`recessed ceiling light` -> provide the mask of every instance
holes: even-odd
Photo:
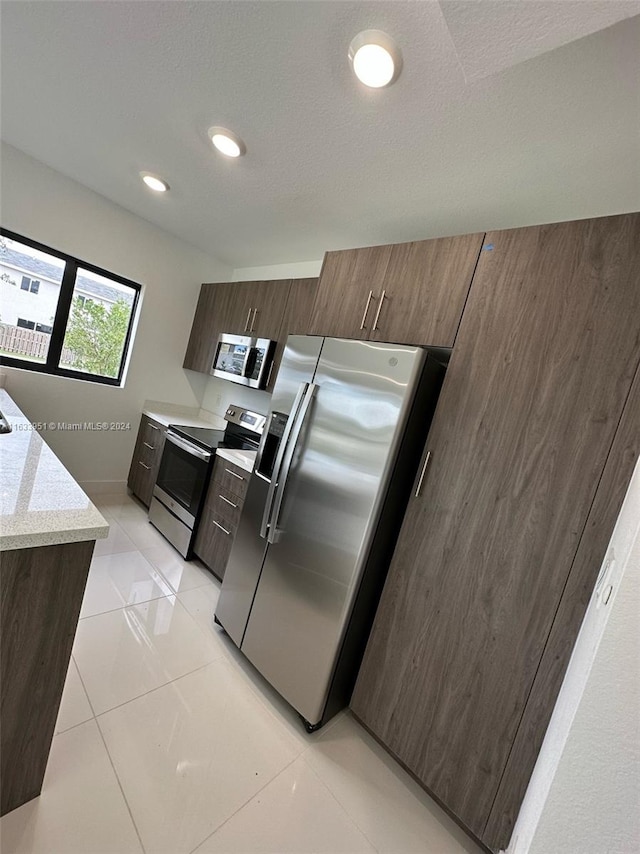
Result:
[[[214,126],[209,129],[209,136],[214,146],[223,154],[229,157],[235,158],[246,154],[246,147],[243,141],[235,134],[231,131],[222,127]]]
[[[349,47],[348,56],[355,74],[362,83],[371,88],[381,88],[391,84],[397,79],[402,68],[402,57],[399,49],[391,37],[382,31],[376,30],[367,30],[358,34],[352,41]]]
[[[162,179],[148,172],[140,172],[140,175],[145,184],[154,191],[159,193],[168,191],[169,187],[168,183]]]

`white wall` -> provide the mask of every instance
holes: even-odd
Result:
[[[231,279],[232,269],[4,143],[0,152],[1,218],[2,226],[142,284],[143,296],[137,331],[124,388],[117,388],[6,368],[5,387],[32,421],[57,422],[131,422],[130,431],[89,432],[46,431],[46,440],[76,478],[84,483],[94,481],[125,481],[127,474],[143,403],[147,398],[200,407],[208,378],[181,368],[201,282]]]
[[[265,280],[315,277],[319,276],[323,259],[254,267],[235,268],[232,281],[258,281]]]
[[[509,854],[633,854],[640,851],[640,635],[638,625],[640,610],[640,461],[636,468],[603,563],[603,572],[587,611],[544,742],[521,809],[509,849]],[[605,604],[606,593],[610,585],[614,590]]]

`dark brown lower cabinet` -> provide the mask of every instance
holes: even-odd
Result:
[[[640,357],[640,214],[487,233],[426,447],[431,455],[420,497],[410,501],[351,703],[354,713],[468,831],[493,850],[506,848],[640,445],[639,365]]]
[[[0,600],[0,684],[1,698],[0,731],[0,816],[40,794],[70,658],[85,587],[95,542],[88,541],[7,551],[2,553]]]
[[[166,427],[143,414],[141,420],[127,482],[129,488],[140,500],[146,507],[150,505],[164,447],[166,435]]]
[[[250,473],[239,466],[221,457],[216,457],[202,515],[194,544],[194,552],[213,572],[222,581],[226,567],[237,529],[250,477]]]

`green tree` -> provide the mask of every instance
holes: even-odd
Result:
[[[64,360],[66,366],[104,376],[117,377],[131,311],[130,305],[124,300],[118,300],[109,308],[99,303],[88,300],[81,302],[77,297],[74,301],[64,340],[64,347],[72,351],[72,356]]]

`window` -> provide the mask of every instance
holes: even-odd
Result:
[[[37,294],[39,291],[40,281],[23,276],[21,283],[21,289],[33,293]]]
[[[0,356],[2,363],[10,366],[114,385],[121,385],[141,288],[138,284],[0,228],[0,288],[2,308],[0,315]]]

